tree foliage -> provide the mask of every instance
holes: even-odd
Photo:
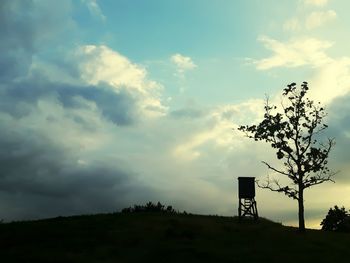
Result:
[[[307,82],[303,82],[299,88],[295,83],[289,84],[283,91],[282,112],[278,111],[277,106],[270,105],[268,98],[264,107],[265,114],[262,122],[257,125],[243,125],[239,127],[239,130],[244,132],[248,137],[258,141],[264,141],[270,144],[276,151],[277,160],[281,160],[282,164],[279,168],[262,161],[270,170],[290,179],[291,183],[288,185],[281,185],[279,180],[267,178],[266,183],[262,184],[258,184],[260,187],[283,193],[289,197],[299,201],[299,229],[305,230],[304,222],[303,191],[308,188],[327,181],[331,181],[334,174],[329,170],[327,158],[335,142],[333,138],[328,138],[327,142],[319,142],[317,136],[328,127],[324,122],[324,118],[326,115],[325,109],[318,103],[316,104],[306,96],[309,89]]]
[[[334,209],[330,208],[327,215],[326,216],[322,221],[320,225],[322,226],[322,230],[329,231],[345,232],[349,232],[350,230],[350,216],[348,212],[346,211],[344,207],[339,208],[338,206],[334,206]]]

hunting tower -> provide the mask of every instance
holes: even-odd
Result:
[[[239,185],[239,206],[238,210],[239,218],[240,219],[245,216],[249,217],[253,217],[255,221],[256,220],[258,219],[258,214],[257,207],[255,199],[255,177],[238,177]]]

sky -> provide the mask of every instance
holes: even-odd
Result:
[[[171,205],[179,210],[202,214],[237,215],[238,201],[237,192],[238,176],[251,176],[262,180],[269,174],[261,160],[278,166],[275,154],[267,144],[251,141],[237,130],[238,125],[255,124],[262,119],[264,101],[267,95],[278,105],[284,87],[293,82],[308,81],[310,89],[310,98],[325,105],[328,114],[326,135],[335,138],[337,144],[330,154],[329,168],[339,172],[334,179],[336,183],[326,183],[307,190],[305,194],[306,227],[317,228],[329,209],[335,205],[350,208],[350,102],[350,71],[349,0],[249,0],[215,0],[59,0],[1,0],[0,7],[0,218],[6,221],[32,219],[69,215],[114,212],[126,207],[151,201]],[[297,203],[281,194],[257,188],[256,198],[260,216],[288,225],[297,225]]]

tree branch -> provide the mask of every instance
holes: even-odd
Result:
[[[310,179],[306,180],[303,182],[304,186],[304,189],[308,188],[312,186],[320,184],[325,182],[328,181],[335,183],[335,181],[331,178],[338,173],[338,172],[339,171],[328,174],[325,178],[325,176],[320,174],[318,176],[310,177]]]
[[[289,174],[279,170],[269,165],[267,162],[263,161],[261,162],[263,163],[270,169],[274,171],[283,175],[285,175],[289,177]]]
[[[277,180],[273,180],[271,183],[271,181],[268,175],[265,185],[260,185],[258,179],[256,182],[259,188],[265,189],[269,189],[270,191],[283,193],[289,197],[298,200],[298,195],[299,191],[296,189],[286,186],[285,187],[281,186]],[[271,184],[274,184],[278,187],[273,187],[273,185]]]

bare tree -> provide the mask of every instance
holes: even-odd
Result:
[[[305,231],[304,208],[304,190],[310,187],[329,181],[335,182],[331,179],[335,173],[331,172],[327,166],[328,155],[335,144],[334,138],[328,138],[327,142],[323,143],[318,141],[317,136],[328,127],[323,121],[326,114],[324,108],[307,98],[306,95],[309,89],[307,82],[303,82],[299,89],[294,82],[287,86],[283,91],[282,95],[286,98],[286,102],[282,102],[283,113],[277,112],[277,107],[269,104],[268,98],[264,107],[265,112],[263,121],[257,125],[245,125],[239,127],[239,130],[245,132],[246,135],[256,141],[264,141],[270,144],[276,151],[277,158],[282,161],[281,168],[277,168],[264,161],[263,162],[270,170],[291,180],[290,185],[282,185],[278,180],[267,177],[266,182],[262,184],[258,183],[259,187],[282,193],[298,201],[299,231]]]

